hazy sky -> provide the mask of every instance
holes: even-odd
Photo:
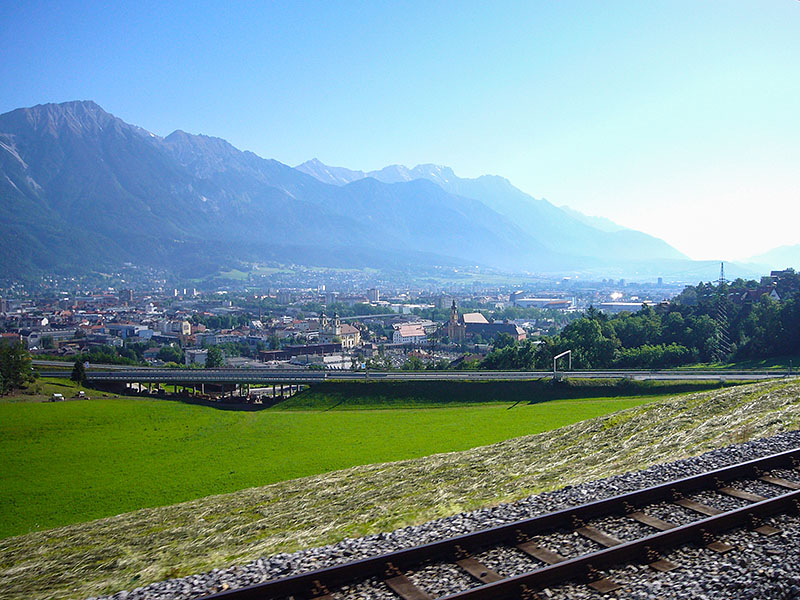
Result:
[[[294,166],[314,156],[329,164],[369,170],[397,162],[410,166],[428,162],[450,165],[459,175],[502,174],[526,192],[660,236],[694,258],[738,258],[800,241],[800,8],[798,0],[587,1],[338,3],[334,2],[128,2],[28,2],[0,3],[0,112],[41,103],[90,98],[121,118],[164,136],[175,129],[224,137],[238,147]]]

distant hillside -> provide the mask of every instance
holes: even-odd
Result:
[[[501,177],[458,178],[449,168],[423,164],[411,170],[397,165],[372,173],[329,167],[315,159],[296,168],[237,149],[223,139],[177,131],[163,138],[121,120],[89,101],[40,105],[0,115],[0,220],[5,234],[0,238],[0,276],[19,277],[51,272],[69,273],[113,269],[124,261],[167,268],[181,275],[196,277],[244,262],[272,262],[318,266],[416,269],[436,266],[478,265],[543,273],[604,271],[610,268],[657,275],[662,260],[677,262],[683,268],[693,264],[663,241],[633,230],[608,232],[586,224],[546,201],[526,195]]]
[[[574,218],[597,229],[611,233],[621,231],[628,229],[604,217],[587,215],[566,205],[559,206],[559,208]]]
[[[423,164],[410,169],[402,165],[392,165],[377,171],[365,172],[327,166],[315,159],[296,168],[329,183],[340,185],[360,177],[368,177],[389,183],[407,182],[419,179],[432,181],[448,192],[480,201],[493,210],[506,217],[549,250],[563,254],[586,257],[592,264],[597,264],[598,260],[622,263],[630,262],[632,256],[639,260],[687,259],[686,256],[659,239],[640,232],[620,227],[608,220],[597,217],[588,217],[576,211],[557,207],[546,200],[534,198],[515,187],[506,179],[498,176],[486,175],[474,179],[460,178],[448,167],[429,164]]]
[[[800,244],[780,246],[765,253],[751,257],[748,261],[758,265],[762,265],[770,270],[780,270],[791,267],[796,269],[800,268]]]
[[[475,200],[459,198],[426,181],[392,185],[370,180],[343,187],[329,185],[281,163],[238,150],[222,139],[176,131],[164,139],[109,115],[93,102],[71,102],[20,109],[0,116],[0,193],[5,200],[0,208],[0,218],[7,234],[0,240],[1,275],[15,276],[32,271],[109,268],[124,261],[167,266],[195,275],[238,260],[266,260],[339,267],[482,264],[519,268],[550,257],[541,246],[509,221]]]
[[[364,178],[368,175],[362,171],[355,171],[341,167],[330,167],[315,158],[299,165],[295,168],[300,171],[308,174],[325,183],[336,185],[343,185]]]

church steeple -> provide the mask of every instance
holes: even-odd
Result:
[[[452,301],[451,312],[447,330],[448,332],[448,336],[451,341],[460,341],[464,339],[465,335],[466,327],[463,321],[463,318],[459,316],[455,300]]]

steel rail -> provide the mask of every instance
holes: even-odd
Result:
[[[497,600],[512,597],[530,597],[532,593],[546,587],[578,579],[590,579],[597,570],[624,563],[648,563],[655,559],[654,553],[696,541],[705,544],[710,536],[738,527],[750,524],[754,520],[792,511],[800,511],[800,490],[797,490],[661,532],[541,568],[531,572],[442,597],[440,600]]]
[[[321,595],[313,591],[323,588],[334,588],[355,580],[405,571],[430,559],[454,557],[483,547],[505,543],[520,537],[566,527],[572,527],[576,520],[584,521],[603,516],[628,514],[634,508],[665,500],[672,500],[684,493],[718,487],[725,482],[758,475],[763,472],[778,468],[795,466],[800,460],[800,448],[798,448],[647,488],[533,517],[523,520],[389,553],[295,575],[233,590],[229,590],[204,597],[207,600],[265,600],[289,596],[312,597]]]

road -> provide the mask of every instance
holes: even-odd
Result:
[[[166,369],[137,368],[133,369],[95,370],[87,371],[87,380],[97,382],[104,381],[154,383],[254,383],[258,382],[281,383],[316,383],[324,381],[500,381],[531,380],[554,377],[552,371],[383,371],[346,371],[247,369]],[[635,380],[715,381],[746,380],[751,381],[786,378],[787,372],[761,371],[727,371],[723,370],[693,371],[645,371],[618,370],[614,371],[559,371],[557,376],[575,378],[598,379],[612,379],[625,378]],[[63,372],[44,372],[39,374],[44,377],[63,376]]]

